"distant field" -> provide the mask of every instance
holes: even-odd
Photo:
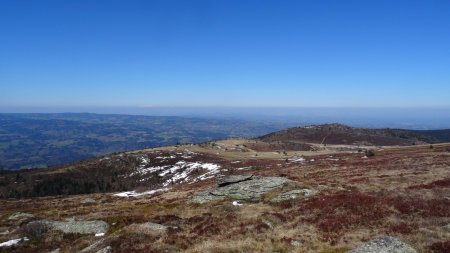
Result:
[[[0,114],[0,169],[12,170],[26,168],[47,167],[71,162],[96,156],[115,152],[182,143],[195,143],[231,137],[248,137],[257,136],[288,127],[288,124],[278,123],[267,123],[260,121],[251,121],[224,119],[212,119],[154,116],[109,115],[80,113],[76,114],[64,113],[60,114]]]

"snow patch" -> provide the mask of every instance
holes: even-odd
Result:
[[[105,233],[97,233],[96,232],[95,237],[100,237],[105,235]]]
[[[158,192],[167,191],[170,189],[168,188],[161,188],[163,189],[159,189],[142,192],[131,191],[123,192],[115,194],[114,195],[114,196],[123,197],[136,197],[146,195],[152,195]]]
[[[301,157],[293,157],[288,160],[291,162],[299,162],[301,163],[306,161],[305,158]]]
[[[10,240],[2,243],[0,243],[0,247],[7,247],[15,245],[22,241],[26,241],[30,240],[26,237],[24,237],[22,238]]]
[[[244,204],[239,203],[239,201],[233,201],[232,204],[234,206],[241,206]]]

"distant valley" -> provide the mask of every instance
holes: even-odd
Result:
[[[178,143],[196,143],[232,137],[250,137],[257,136],[288,127],[294,125],[285,123],[277,123],[254,120],[250,121],[230,119],[195,118],[180,117],[123,115],[109,114],[65,113],[46,114],[42,113],[25,114],[0,114],[0,169],[13,170],[24,168],[44,168],[68,163],[88,158],[116,152],[168,145],[174,145]]]

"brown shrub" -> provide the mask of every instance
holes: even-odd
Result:
[[[405,199],[397,198],[392,200],[392,204],[397,210],[403,214],[411,215],[412,214],[417,214],[423,217],[446,217],[450,216],[450,200],[436,199],[429,200],[417,199]]]
[[[447,242],[439,242],[435,243],[430,246],[429,247],[430,251],[434,253],[446,253],[450,252],[450,241],[445,241]]]
[[[413,185],[413,186],[408,187],[408,189],[431,189],[437,187],[443,188],[447,188],[450,187],[450,178],[445,178],[445,179],[434,181],[430,183],[426,184]]]
[[[110,245],[114,250],[114,252],[152,252],[151,246],[153,242],[155,242],[157,238],[141,233],[127,233],[129,234],[119,236],[112,241]]]
[[[324,240],[329,241],[333,244],[347,230],[357,227],[368,227],[380,224],[381,220],[390,214],[389,208],[386,201],[382,198],[365,194],[357,191],[352,191],[348,192],[341,192],[308,201],[296,211],[311,213],[305,217],[305,221],[314,223],[321,232]]]
[[[410,224],[402,222],[403,223],[394,224],[389,227],[388,231],[391,232],[398,234],[409,234],[416,230],[419,227],[415,224]]]
[[[171,226],[179,226],[183,219],[178,216],[174,215],[160,215],[152,218],[152,222],[153,221],[157,223],[166,225]]]

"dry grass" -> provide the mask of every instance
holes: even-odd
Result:
[[[253,174],[264,176],[284,176],[296,181],[297,187],[320,189],[320,194],[308,200],[300,199],[274,204],[268,201],[279,192],[268,193],[260,203],[245,203],[240,207],[233,206],[229,200],[200,205],[186,203],[192,194],[214,186],[214,180],[176,186],[170,191],[159,195],[125,199],[115,197],[110,194],[92,194],[87,197],[96,199],[95,203],[79,204],[88,195],[61,196],[2,200],[0,207],[0,226],[13,230],[11,234],[0,235],[0,242],[21,236],[24,231],[14,230],[21,222],[8,220],[9,216],[17,211],[33,213],[37,219],[43,218],[58,220],[73,217],[83,219],[101,219],[111,225],[104,243],[113,247],[113,252],[303,252],[339,253],[354,247],[362,242],[383,234],[397,236],[421,252],[440,253],[449,251],[449,240],[450,232],[446,227],[450,222],[450,189],[449,185],[450,171],[450,156],[443,145],[434,145],[433,149],[426,147],[414,147],[378,150],[373,157],[363,159],[361,153],[348,153],[318,154],[309,158],[315,161],[301,164],[289,164],[278,158],[253,158],[243,159],[239,166],[254,166]],[[47,252],[60,247],[63,253],[77,251],[95,242],[97,238],[90,236],[61,235],[47,233],[38,238],[8,249],[2,248],[0,252]],[[159,234],[142,230],[136,225],[148,221],[178,228]],[[242,153],[241,159],[252,152],[228,151],[233,155]],[[242,144],[240,139],[229,143],[229,148]],[[224,164],[230,165],[228,156],[223,158]],[[195,146],[196,151],[208,148]],[[294,246],[292,242],[299,242],[301,246]],[[286,187],[283,191],[293,189]]]

